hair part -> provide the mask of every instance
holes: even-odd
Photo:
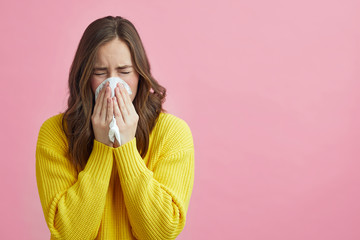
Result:
[[[149,136],[156,123],[158,117],[161,112],[167,112],[162,106],[166,98],[166,89],[157,82],[151,75],[150,66],[146,53],[139,35],[136,29],[132,23],[126,19],[119,16],[114,17],[108,16],[94,21],[86,28],[80,41],[73,61],[70,69],[68,82],[69,92],[68,105],[62,120],[62,126],[69,143],[68,154],[78,171],[82,170],[85,166],[93,148],[94,135],[91,121],[91,117],[95,103],[95,97],[91,89],[90,79],[92,75],[97,52],[100,46],[114,39],[118,38],[126,43],[130,51],[134,69],[139,75],[138,89],[133,103],[136,111],[139,116],[138,124],[135,136],[138,150],[141,156],[144,158],[148,150],[149,140]]]

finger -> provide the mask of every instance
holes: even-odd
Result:
[[[122,96],[123,98],[123,102],[124,100],[125,105],[127,105],[128,100],[126,96],[126,94],[127,92],[122,84],[120,84],[122,85],[118,84],[119,89]]]
[[[119,87],[120,91],[121,92],[126,106],[129,114],[129,116],[132,112],[136,112],[135,109],[135,108],[130,97],[129,93],[127,91],[123,86],[124,85],[120,85]]]
[[[104,93],[103,89],[102,89],[97,97],[97,99],[95,101],[94,113],[92,114],[97,115],[101,114],[100,113],[100,103],[102,102],[101,100],[103,96],[103,91]]]
[[[113,100],[111,98],[107,98],[107,115],[106,122],[111,122],[111,121],[113,118]]]
[[[118,103],[119,107],[125,121],[126,121],[126,119],[129,114],[126,106],[124,102],[122,94],[120,92],[119,87],[116,87],[116,91]]]
[[[110,91],[109,87],[106,87],[106,91],[104,95],[104,97],[102,103],[102,107],[100,115],[103,120],[105,121],[106,117],[107,105],[107,100],[110,96],[109,89]]]
[[[101,106],[103,97],[104,97],[104,93],[106,89],[106,87],[104,87],[100,92],[95,102],[94,113],[96,115],[100,115]]]
[[[113,100],[113,110],[116,121],[120,123],[124,123],[124,120],[120,111],[117,101],[117,97],[114,97]]]
[[[131,113],[131,107],[132,103],[128,93],[126,89],[122,86],[122,88],[120,88],[120,91],[122,95],[124,103],[125,103],[125,106],[129,114]]]

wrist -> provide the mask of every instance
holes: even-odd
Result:
[[[117,140],[116,138],[113,144],[113,147],[116,148],[120,146],[120,145]]]

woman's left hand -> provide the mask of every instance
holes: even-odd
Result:
[[[116,123],[119,129],[121,141],[121,146],[132,140],[135,136],[139,118],[131,99],[128,93],[122,84],[118,83],[115,89],[115,97],[113,97],[113,111],[116,121]],[[115,139],[114,147],[120,147],[119,143]]]

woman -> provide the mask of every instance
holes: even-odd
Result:
[[[108,16],[92,22],[85,31],[81,39],[72,64],[69,76],[69,97],[67,110],[46,120],[40,128],[36,151],[36,175],[39,194],[46,222],[51,234],[51,239],[175,239],[184,227],[194,180],[194,148],[192,134],[189,127],[185,121],[166,112],[162,107],[167,91],[152,77],[148,60],[140,38],[133,24],[124,18]],[[119,83],[115,89],[115,97],[110,96],[111,88],[105,84],[95,102],[95,92],[106,79],[116,77],[122,79],[131,89],[131,96]],[[121,137],[120,141],[111,141],[109,137],[109,125],[114,117]]]

